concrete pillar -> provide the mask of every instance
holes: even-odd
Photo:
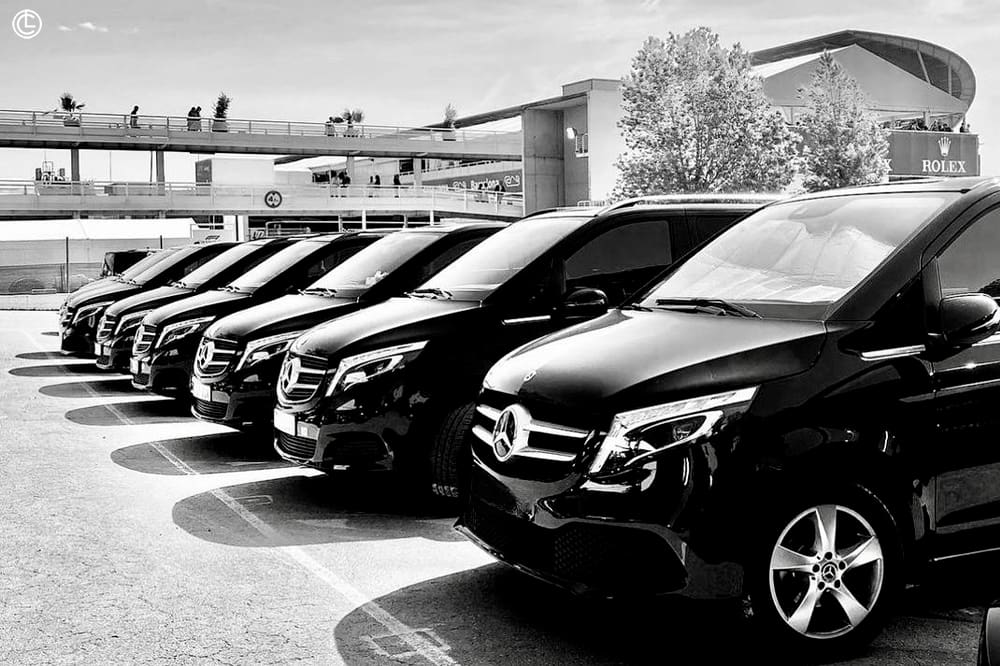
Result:
[[[413,182],[414,186],[418,187],[422,186],[422,159],[414,157],[413,160]]]
[[[71,165],[71,181],[78,182],[81,180],[80,171],[79,149],[75,148],[70,149]]]
[[[247,215],[237,215],[235,219],[235,240],[240,241],[249,240],[249,223]]]
[[[566,174],[564,160],[566,138],[564,132],[563,116],[561,111],[529,109],[522,114],[523,140],[523,183],[524,205],[526,214],[545,208],[566,205],[565,190]]]
[[[155,151],[155,163],[156,183],[165,183],[165,172],[164,151]]]
[[[361,226],[362,230],[367,230],[367,219],[366,210],[362,208],[361,213]]]
[[[348,156],[346,159],[346,170],[347,174],[351,180],[351,185],[357,185],[360,184],[356,182],[355,173],[355,156]]]

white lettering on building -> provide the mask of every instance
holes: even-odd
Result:
[[[963,174],[968,173],[966,167],[966,162],[961,160],[922,159],[922,172],[933,174]]]

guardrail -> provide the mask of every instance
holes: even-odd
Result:
[[[418,206],[422,209],[486,214],[491,213],[507,217],[519,217],[523,211],[523,198],[521,194],[440,186],[303,184],[293,185],[276,184],[250,185],[179,182],[161,183],[110,181],[21,181],[1,180],[0,185],[0,208],[7,211],[69,209],[110,211],[119,208],[123,210],[249,210],[279,213],[286,211],[333,211],[350,209],[397,210]]]
[[[418,141],[455,141],[488,143],[511,137],[513,133],[485,130],[409,127],[357,123],[305,122],[256,119],[218,119],[197,117],[92,113],[82,112],[17,110],[0,110],[0,126],[15,126],[27,129],[68,128],[69,132],[85,136],[88,130],[102,131],[117,130],[127,136],[165,138],[170,132],[206,132],[277,136],[382,139],[410,139]]]

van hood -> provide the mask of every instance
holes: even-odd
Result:
[[[250,303],[251,295],[246,293],[215,291],[210,291],[180,299],[158,308],[145,317],[144,324],[157,327],[189,319],[212,316],[217,317],[224,316],[244,307]]]
[[[69,296],[66,302],[68,306],[74,309],[87,304],[108,300],[117,301],[142,291],[144,287],[127,283],[115,281],[109,281],[108,283],[96,286],[81,293],[75,292]]]
[[[803,372],[815,364],[827,331],[822,322],[760,319],[660,311],[652,312],[614,310],[603,317],[530,342],[498,362],[486,377],[487,388],[518,396],[528,404],[542,404],[604,415],[651,404],[749,386]]]
[[[214,323],[205,333],[206,337],[237,341],[256,339],[289,332],[306,330],[340,316],[354,311],[361,306],[357,299],[326,297],[314,294],[288,295],[256,305],[227,316]]]
[[[141,292],[123,299],[108,307],[106,313],[110,316],[119,317],[123,315],[138,311],[157,308],[177,300],[190,296],[194,293],[192,290],[178,287],[164,286],[148,291]]]
[[[292,347],[293,352],[328,358],[344,354],[349,347],[349,353],[356,353],[430,337],[439,337],[442,331],[455,331],[455,319],[483,310],[479,302],[397,297],[313,328],[298,338]]]

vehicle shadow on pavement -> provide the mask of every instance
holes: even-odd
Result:
[[[437,541],[462,541],[462,537],[453,530],[454,517],[429,502],[418,501],[401,490],[393,474],[377,473],[348,473],[310,477],[296,476],[230,486],[220,490],[268,526],[268,535],[253,527],[211,492],[190,496],[174,505],[173,516],[174,523],[191,534],[207,541],[234,546],[265,547],[421,537]]]
[[[277,456],[269,440],[237,432],[225,432],[198,436],[186,437],[133,445],[115,450],[111,454],[112,461],[124,468],[146,474],[167,475],[182,475],[190,473],[179,468],[164,456],[161,450],[179,459],[193,471],[199,474],[227,473],[281,468],[292,466]]]
[[[482,664],[736,663],[807,664],[802,659],[779,652],[756,631],[756,624],[744,616],[740,601],[706,601],[669,597],[604,600],[575,597],[498,563],[419,583],[373,600],[377,605],[442,648],[454,661]],[[950,574],[939,574],[925,587],[907,591],[888,627],[864,653],[842,662],[830,660],[812,663],[865,665],[911,663],[974,664],[984,593],[969,575],[957,585]],[[380,664],[409,650],[404,642],[392,636],[361,607],[344,618],[334,631],[338,649],[346,664]]]
[[[11,375],[22,377],[63,377],[81,374],[113,376],[117,373],[110,373],[100,370],[91,362],[66,363],[19,367],[8,370]]]
[[[556,664],[676,663],[681,664],[751,663],[760,652],[738,601],[698,601],[669,597],[611,601],[576,597],[497,563],[420,583],[376,599],[375,603],[433,643],[440,643],[447,656],[459,663],[494,664]],[[334,630],[337,647],[345,662],[352,665],[385,663],[410,649],[374,619],[361,607],[344,618]],[[757,663],[778,663],[769,655]]]
[[[45,351],[40,351],[36,352],[29,352],[18,354],[14,358],[26,360],[57,360],[61,359],[72,360],[76,357],[56,351],[57,352]]]
[[[65,415],[68,420],[82,425],[97,426],[145,425],[185,422],[192,419],[188,405],[182,401],[170,399],[112,403],[69,410]]]
[[[65,398],[97,398],[135,396],[138,392],[131,384],[131,379],[126,378],[112,379],[54,384],[44,386],[39,388],[39,392],[46,396]]]

